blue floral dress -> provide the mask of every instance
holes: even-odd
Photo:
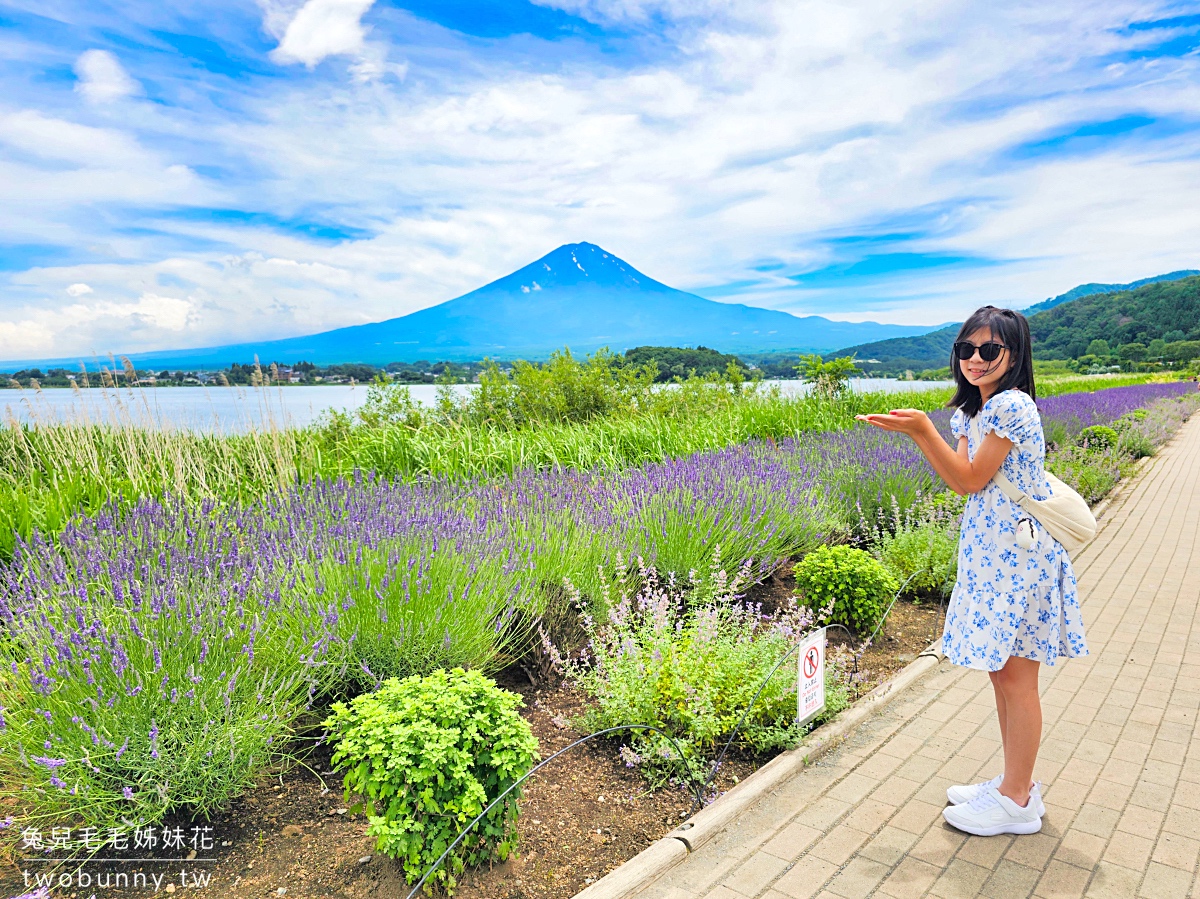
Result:
[[[970,495],[962,519],[959,544],[957,579],[949,605],[943,637],[943,652],[956,665],[990,671],[1000,670],[1011,655],[1053,665],[1058,658],[1088,655],[1074,572],[1065,549],[1035,522],[1036,541],[1031,549],[1020,548],[1016,539],[1016,523],[1027,516],[992,480],[982,491]],[[1033,398],[1016,389],[996,394],[987,401],[980,412],[979,441],[992,431],[1015,444],[1001,466],[1008,479],[1033,498],[1046,499],[1051,491],[1044,472],[1045,445],[1041,419]],[[978,448],[968,417],[959,408],[950,422],[955,438],[968,437],[968,455],[973,459]]]

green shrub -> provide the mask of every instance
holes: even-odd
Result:
[[[1095,425],[1083,429],[1080,433],[1078,441],[1080,445],[1085,445],[1094,449],[1109,449],[1115,447],[1119,440],[1119,434],[1114,428],[1102,425]]]
[[[1117,445],[1122,452],[1135,459],[1153,456],[1157,450],[1153,440],[1140,429],[1133,427],[1121,434]]]
[[[1056,452],[1047,457],[1046,468],[1078,492],[1090,504],[1096,503],[1111,491],[1123,475],[1122,467],[1130,462],[1129,457],[1115,448],[1107,449],[1096,449],[1089,446],[1070,446]]]
[[[933,593],[949,593],[955,580],[957,571],[958,539],[961,517],[966,501],[952,492],[944,490],[931,496],[920,497],[905,510],[895,501],[890,516],[878,515],[874,524],[863,520],[859,529],[868,543],[871,553],[880,560],[900,584],[905,594],[915,596]]]
[[[619,567],[615,585],[604,582],[604,607],[609,610],[603,621],[595,622],[583,615],[588,638],[585,661],[565,658],[552,644],[546,646],[557,667],[592,700],[579,725],[591,730],[635,722],[660,727],[678,742],[691,776],[706,776],[708,760],[728,738],[767,677],[800,637],[815,627],[812,613],[789,602],[770,616],[735,600],[745,581],[736,575],[710,591],[705,603],[688,602],[673,582],[662,584],[653,568],[641,568],[636,595]],[[741,744],[758,753],[793,747],[804,731],[797,726],[797,665],[785,662],[764,688],[739,732]],[[659,783],[685,773],[673,744],[654,732],[634,732],[620,752],[625,762]],[[826,718],[849,704],[845,678],[832,666],[826,670]],[[580,601],[578,591],[568,584],[568,590]]]
[[[926,521],[902,526],[893,533],[883,532],[873,547],[873,553],[904,588],[906,594],[936,593],[949,594],[956,578],[959,530],[956,525],[933,521]]]
[[[865,551],[842,545],[822,547],[804,557],[794,570],[801,603],[814,612],[833,606],[828,622],[843,625],[858,633],[868,633],[878,625],[900,585],[884,565]]]
[[[362,798],[354,810],[365,808],[369,823],[368,834],[376,838],[379,851],[400,861],[408,881],[416,880],[483,809],[530,769],[537,758],[537,744],[526,721],[517,712],[523,701],[479,673],[458,668],[404,679],[388,679],[378,691],[356,697],[349,704],[335,703],[325,725],[337,743],[333,760],[334,770],[345,770],[344,784],[348,801],[354,793]],[[495,859],[504,860],[516,846],[516,822],[521,789],[516,789],[497,805],[430,878],[451,893],[464,867]]]

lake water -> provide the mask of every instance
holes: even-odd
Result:
[[[123,423],[224,432],[242,432],[260,427],[307,426],[327,410],[355,410],[366,400],[368,388],[366,384],[351,386],[293,386],[264,388],[182,387],[72,390],[68,389],[0,390],[0,407],[5,419],[23,422],[86,421],[94,423]],[[866,378],[849,382],[856,391],[896,392],[933,389],[948,386],[950,382],[906,381]],[[412,385],[410,389],[416,401],[428,405],[436,401],[436,385]],[[810,386],[799,381],[769,381],[765,384],[777,384],[785,395],[805,394]],[[461,394],[474,390],[474,385],[455,385],[454,390]]]

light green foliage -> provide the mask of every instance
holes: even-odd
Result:
[[[581,363],[567,350],[555,352],[545,364],[517,361],[508,372],[491,363],[481,375],[478,389],[461,401],[455,417],[472,424],[514,429],[537,423],[581,422],[627,412],[636,406],[639,398],[647,394],[657,375],[657,367],[652,363],[640,366],[626,366],[622,357],[602,349]]]
[[[1081,445],[1085,445],[1097,449],[1108,449],[1116,446],[1120,437],[1114,428],[1103,425],[1094,425],[1083,429],[1080,433],[1078,441]]]
[[[687,596],[678,585],[661,582],[653,568],[641,567],[637,579],[639,590],[624,575],[625,566],[618,564],[615,582],[605,582],[607,615],[598,623],[585,615],[584,621],[589,640],[586,661],[565,659],[554,646],[547,646],[558,667],[593,701],[579,724],[591,730],[631,723],[655,725],[672,735],[683,751],[690,774],[703,776],[710,757],[727,740],[764,680],[802,635],[813,628],[812,613],[789,603],[771,615],[761,616],[758,608],[739,603],[735,594],[745,586],[744,574],[712,573],[699,596]],[[786,662],[767,684],[739,732],[740,742],[758,753],[792,747],[804,731],[797,727],[796,662]],[[682,765],[672,744],[653,732],[633,733],[621,753],[629,767],[636,766],[657,782],[682,775]],[[843,709],[849,701],[845,679],[838,669],[827,669],[826,718]]]
[[[921,500],[903,513],[895,506],[889,520],[881,520],[867,530],[872,553],[902,586],[905,595],[917,596],[933,594],[948,595],[953,587],[957,571],[959,524],[966,500],[948,491]]]
[[[380,377],[371,383],[365,403],[355,413],[360,422],[369,427],[393,427],[415,430],[420,428],[423,418],[421,406],[413,398],[409,387]]]
[[[1157,449],[1152,439],[1139,429],[1132,428],[1121,434],[1118,444],[1120,450],[1134,459],[1140,459],[1154,455]]]
[[[827,619],[831,623],[843,624],[859,634],[869,634],[881,621],[900,585],[884,565],[865,551],[844,545],[821,547],[805,556],[795,567],[796,585],[801,603],[815,612],[831,606],[832,610]]]
[[[378,850],[399,861],[409,882],[415,881],[485,807],[528,771],[537,759],[537,742],[518,710],[523,701],[479,673],[459,668],[385,682],[379,690],[333,706],[325,725],[337,743],[332,765],[345,773],[346,798],[361,797],[354,810],[365,808],[369,823],[368,834],[376,838]],[[452,893],[458,875],[468,866],[506,858],[516,848],[519,788],[508,794],[454,851],[430,879]]]
[[[1110,347],[1106,339],[1097,338],[1092,340],[1087,347],[1087,354],[1099,357],[1107,357],[1110,353]]]
[[[821,396],[834,397],[842,395],[849,389],[848,382],[850,376],[858,371],[853,357],[840,357],[826,361],[818,354],[809,354],[800,356],[800,364],[795,368],[802,380],[812,384],[815,392]]]
[[[1047,457],[1046,468],[1074,489],[1090,504],[1097,502],[1113,489],[1124,473],[1128,473],[1129,457],[1116,448],[1097,448],[1067,445]]]

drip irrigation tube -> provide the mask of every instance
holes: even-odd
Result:
[[[475,819],[462,830],[458,836],[435,862],[426,871],[408,894],[407,899],[413,899],[428,879],[474,827],[505,797],[543,767],[569,751],[596,738],[621,731],[639,730],[656,732],[666,738],[673,745],[681,760],[685,757],[676,740],[662,729],[651,725],[635,724],[616,726],[592,733],[559,750],[538,764],[511,785],[485,808]],[[702,793],[696,790],[693,797],[694,807],[696,802],[702,803]]]
[[[676,740],[662,728],[643,724],[627,724],[607,728],[582,737],[556,752],[532,768],[497,797],[472,821],[462,830],[458,836],[442,854],[424,873],[405,899],[414,899],[420,889],[451,853],[480,821],[503,799],[542,768],[566,753],[596,738],[623,731],[648,731],[658,733],[668,740],[674,748],[681,762],[686,758]],[[790,648],[762,681],[731,734],[706,780],[697,788],[695,777],[689,777],[693,798],[690,813],[703,806],[705,796],[741,728],[766,686],[787,660],[803,644],[803,639],[818,629],[807,632]],[[856,654],[871,645],[895,603],[916,574],[912,574],[900,587],[870,637],[861,644]],[[829,624],[822,627],[843,629],[850,635],[851,631],[842,624]]]

